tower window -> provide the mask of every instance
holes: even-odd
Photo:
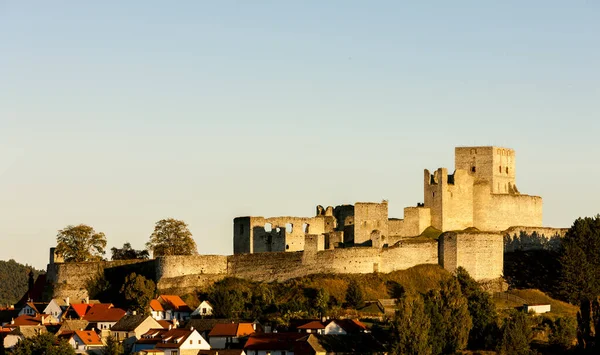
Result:
[[[507,166],[506,168],[506,174],[510,173],[509,172],[509,168]]]
[[[500,165],[499,167],[499,171],[501,174],[502,170],[502,168]]]
[[[476,172],[476,167],[474,166],[471,167],[471,172],[474,172],[472,173]]]

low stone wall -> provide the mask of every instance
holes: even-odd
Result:
[[[569,228],[554,228],[532,227],[511,227],[504,232],[504,252],[539,250],[551,250],[556,251],[560,248],[561,240],[565,235]]]

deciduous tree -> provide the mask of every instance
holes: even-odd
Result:
[[[430,326],[430,322],[429,318],[425,312],[425,306],[421,294],[411,298],[404,297],[398,300],[396,315],[394,319],[392,330],[393,337],[392,342],[392,354],[397,355],[430,355],[432,352],[429,338]]]
[[[44,333],[30,337],[19,341],[12,351],[12,355],[74,355],[75,353],[74,349],[64,340],[58,340],[52,333]]]
[[[149,312],[150,301],[154,298],[156,290],[156,285],[152,280],[146,279],[144,276],[132,273],[126,277],[120,291],[128,304],[128,309],[144,315]]]
[[[513,355],[527,355],[531,354],[530,343],[532,339],[532,327],[528,318],[527,314],[523,312],[513,311],[504,321],[501,331],[501,338],[497,350],[500,354]]]
[[[136,250],[132,248],[130,243],[128,242],[123,244],[123,248],[117,248],[115,247],[111,248],[112,256],[112,260],[121,260],[142,259],[149,259],[149,254],[147,250]]]
[[[92,227],[82,224],[76,226],[70,225],[58,232],[57,237],[57,242],[56,253],[61,255],[66,262],[99,261],[105,253],[105,248],[107,243],[104,233],[95,231]]]
[[[356,309],[361,308],[364,304],[364,297],[363,292],[361,287],[355,280],[351,280],[349,284],[346,292],[345,299],[349,306]]]
[[[162,219],[156,223],[154,231],[150,237],[150,241],[146,244],[147,248],[152,251],[154,257],[160,256],[179,255],[194,255],[198,254],[196,244],[188,227],[184,221],[168,218],[170,219]]]

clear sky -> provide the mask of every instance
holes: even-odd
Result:
[[[402,217],[402,208],[423,201],[423,168],[453,167],[453,147],[460,145],[503,145],[517,150],[517,185],[521,192],[544,197],[544,225],[567,228],[576,217],[600,213],[600,140],[600,4],[594,1],[422,1],[42,1],[0,0],[0,259],[14,259],[44,268],[58,229],[83,222],[106,234],[110,248],[128,242],[141,249],[160,218],[173,217],[187,221],[201,253],[232,254],[232,218],[242,215],[313,215],[317,204],[328,205],[389,199],[391,217]]]

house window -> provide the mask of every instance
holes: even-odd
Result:
[[[193,340],[190,340],[190,344],[193,344]],[[199,340],[199,342],[200,342],[200,341]]]
[[[202,308],[202,313],[205,314],[207,313],[207,309],[206,308]]]

